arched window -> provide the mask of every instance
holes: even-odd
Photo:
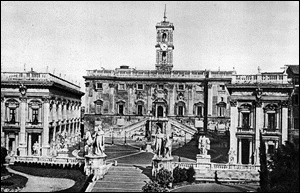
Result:
[[[95,114],[102,114],[102,111],[103,101],[99,99],[94,102],[95,104]]]
[[[185,103],[181,101],[177,103],[177,115],[180,116],[184,116],[185,114]]]
[[[118,103],[117,101],[118,115],[124,115],[125,103],[124,101],[119,101]]]
[[[165,33],[164,32],[162,36],[163,42],[167,42],[167,34]]]
[[[13,99],[8,99],[5,104],[6,108],[6,119],[7,123],[11,124],[15,124],[17,121],[17,110],[19,106],[19,102],[17,100]]]
[[[218,103],[217,106],[217,115],[220,117],[224,117],[225,116],[226,104],[226,103],[222,101]]]
[[[275,104],[269,104],[265,106],[264,111],[264,116],[265,114],[264,119],[265,127],[269,130],[275,131],[277,128],[277,118],[279,118],[278,111],[278,106]]]
[[[28,115],[29,121],[32,125],[39,125],[37,124],[41,123],[41,118],[42,102],[38,100],[31,100],[28,104],[29,110],[28,108],[29,117]]]

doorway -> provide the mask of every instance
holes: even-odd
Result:
[[[249,155],[250,151],[249,153],[250,144],[248,139],[242,139],[242,164],[249,164]]]
[[[158,106],[157,111],[157,117],[163,117],[163,112],[164,110],[162,106]]]

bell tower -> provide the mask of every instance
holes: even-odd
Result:
[[[174,28],[173,24],[168,21],[167,22],[166,11],[166,7],[165,5],[164,16],[164,20],[156,24],[157,40],[157,42],[155,46],[156,50],[156,70],[161,71],[171,71],[173,67],[173,52],[174,48],[173,43],[173,34]]]

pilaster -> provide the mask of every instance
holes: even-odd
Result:
[[[49,153],[50,146],[49,143],[49,118],[48,120],[49,112],[49,98],[43,98],[43,117],[44,115],[43,124],[42,141],[42,156],[47,156]]]

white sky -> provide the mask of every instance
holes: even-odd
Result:
[[[174,70],[202,70],[206,69],[215,70],[231,70],[234,66],[238,74],[256,73],[258,65],[264,71],[280,71],[285,64],[299,64],[299,2],[261,2],[257,1],[249,2],[196,2],[109,2],[5,2],[1,1],[1,71],[23,71],[25,62],[27,71],[32,67],[35,71],[45,72],[48,65],[49,72],[66,74],[69,79],[80,81],[80,85],[84,89],[84,80],[82,76],[86,75],[86,70],[99,69],[103,67],[107,69],[114,69],[122,65],[128,65],[137,69],[150,70],[155,70],[155,51],[156,35],[155,24],[163,20],[164,5],[167,4],[167,19],[175,25],[174,38]]]

